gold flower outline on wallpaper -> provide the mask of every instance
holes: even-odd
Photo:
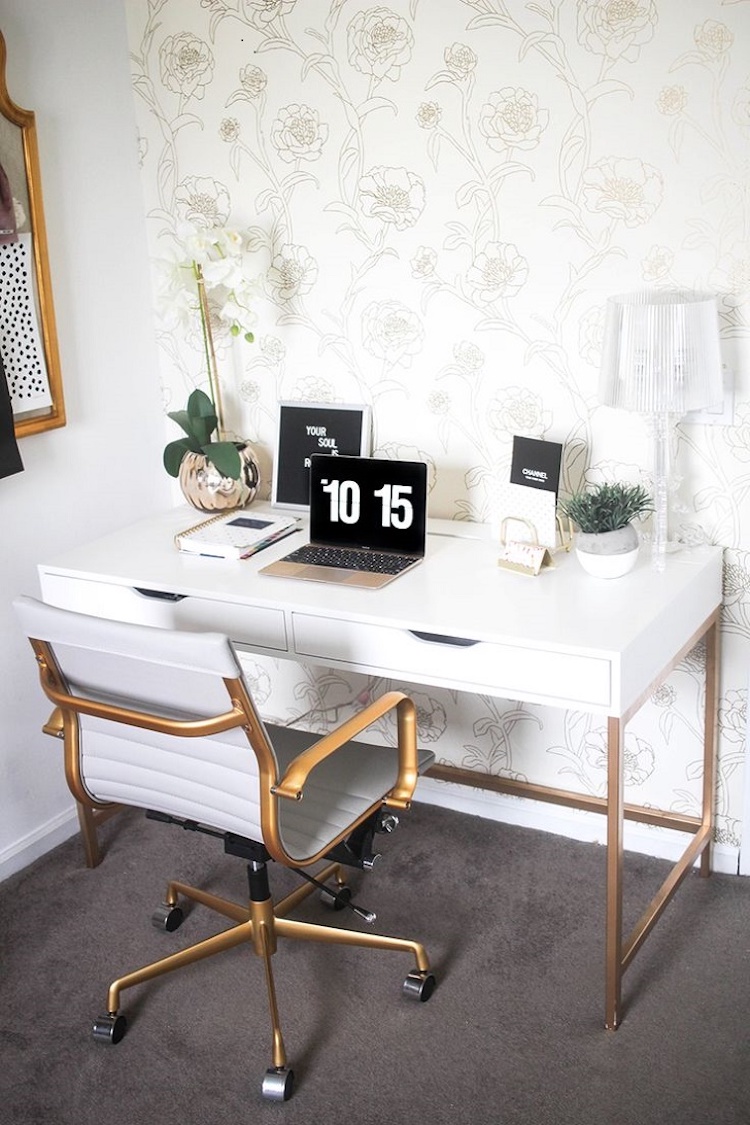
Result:
[[[394,82],[400,78],[401,68],[410,61],[414,42],[412,30],[404,18],[386,7],[375,7],[361,12],[350,21],[347,28],[348,59],[351,66],[362,74],[371,76],[379,82],[386,78]]]
[[[311,291],[318,277],[318,265],[305,246],[285,243],[274,256],[266,275],[270,287],[277,302],[281,304],[287,304],[296,298],[305,295]]]
[[[626,732],[624,742],[623,767],[625,787],[636,787],[644,784],[655,772],[655,755],[652,745],[644,739],[637,736],[631,732]],[[605,730],[598,729],[588,731],[582,741],[580,751],[581,766],[587,774],[590,770],[606,779],[608,761],[608,744]]]
[[[271,140],[280,158],[287,163],[302,161],[317,161],[321,156],[323,147],[328,137],[328,125],[320,122],[318,112],[306,105],[294,103],[280,109],[271,127]]]
[[[428,743],[435,743],[445,734],[448,725],[446,711],[441,702],[423,692],[412,692],[412,697],[416,705],[418,734],[421,742]]]
[[[364,348],[373,356],[383,360],[390,366],[410,366],[414,355],[418,354],[423,348],[425,336],[424,326],[418,315],[398,300],[372,301],[364,310],[362,316],[362,340]]]
[[[652,245],[641,262],[641,271],[644,281],[651,282],[666,279],[673,267],[675,258],[674,253],[668,246]]]
[[[245,659],[244,653],[242,666],[243,674],[250,687],[253,698],[260,705],[265,704],[272,695],[272,682],[269,672],[258,663],[254,661]]]
[[[486,358],[485,353],[473,342],[463,340],[453,346],[453,355],[457,365],[456,369],[459,374],[474,373],[480,370],[484,366]]]
[[[731,114],[733,122],[741,128],[750,128],[750,80],[737,91],[733,101]]]
[[[420,127],[427,130],[434,129],[439,125],[442,115],[442,109],[437,102],[422,102],[418,108],[415,118]]]
[[[738,240],[730,249],[721,255],[710,275],[710,285],[722,294],[724,305],[731,307],[743,307],[750,297],[750,240]]]
[[[393,225],[398,231],[414,227],[424,210],[426,193],[424,182],[419,176],[403,167],[376,166],[370,169],[359,181],[358,190],[360,208],[365,216]]]
[[[486,306],[499,298],[515,296],[527,281],[529,269],[528,262],[513,243],[490,242],[474,259],[466,274],[466,281],[475,299]]]
[[[724,24],[712,19],[708,19],[702,24],[696,27],[694,31],[694,41],[699,52],[703,57],[709,60],[718,60],[729,51],[734,42],[734,36],[728,27]]]
[[[578,0],[578,41],[586,49],[592,53],[604,56],[611,61],[622,59],[629,62],[637,61],[642,46],[651,40],[654,34],[658,18],[654,0]]]
[[[476,69],[478,58],[474,51],[467,45],[457,42],[444,50],[444,60],[450,78],[462,80],[470,76]]]
[[[190,176],[181,181],[175,190],[174,201],[178,221],[184,223],[210,228],[223,226],[227,223],[231,206],[229,191],[224,184],[209,176]]]
[[[582,177],[584,206],[591,212],[604,214],[615,220],[622,221],[626,227],[640,226],[648,222],[662,202],[663,192],[663,177],[657,169],[637,158],[626,158],[610,156],[602,159],[585,170]]]
[[[453,402],[450,396],[445,392],[441,390],[434,390],[427,395],[426,400],[426,405],[429,412],[434,415],[439,416],[445,416],[450,414],[453,406]]]
[[[226,103],[227,107],[237,101],[254,101],[258,99],[264,94],[267,87],[268,79],[266,74],[261,68],[254,64],[248,64],[239,71],[240,89],[234,92]]]
[[[484,104],[480,112],[479,129],[486,139],[488,146],[496,152],[508,148],[528,150],[537,147],[550,118],[547,109],[539,109],[537,96],[522,88],[505,87],[490,94],[488,102]]]
[[[732,548],[726,550],[723,571],[722,607],[721,626],[724,633],[738,635],[750,640],[750,553]]]
[[[416,278],[424,278],[431,277],[435,272],[437,264],[437,253],[432,247],[420,246],[417,249],[410,262],[412,276]]]
[[[271,23],[274,19],[291,13],[296,5],[297,0],[244,0],[243,6],[250,14],[253,21],[262,25]]]
[[[233,144],[240,140],[241,132],[241,125],[237,118],[224,117],[220,122],[218,131],[221,139],[226,143]]]
[[[192,97],[199,99],[204,98],[206,86],[213,80],[214,58],[209,46],[197,36],[190,32],[185,31],[166,38],[159,51],[160,77],[165,88],[187,100]]]
[[[744,747],[746,735],[748,694],[746,689],[742,690],[729,689],[719,704],[718,712],[719,716],[719,724],[723,738],[731,742]]]
[[[663,87],[657,99],[657,108],[660,113],[666,116],[674,116],[680,113],[687,107],[688,101],[688,96],[684,86],[678,85]]]
[[[601,361],[604,331],[605,314],[604,309],[601,305],[591,307],[580,316],[578,327],[578,349],[580,357],[591,366],[599,368]]]
[[[734,424],[729,427],[723,427],[723,435],[727,448],[739,462],[750,462],[750,403],[744,402],[736,404],[735,411]]]
[[[552,416],[550,410],[545,410],[541,397],[525,387],[509,387],[492,398],[487,410],[487,419],[490,429],[497,437],[508,439],[514,435],[542,438],[552,424]]]

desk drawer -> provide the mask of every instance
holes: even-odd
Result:
[[[285,652],[288,648],[284,615],[282,610],[190,596],[176,600],[155,596],[121,585],[58,575],[41,574],[43,600],[60,607],[117,620],[169,628],[203,631],[215,631],[229,635],[238,646],[252,650]]]
[[[294,651],[297,656],[333,662],[364,672],[379,670],[380,674],[470,691],[488,691],[495,694],[558,706],[592,706],[608,708],[611,701],[611,667],[606,659],[521,646],[490,643],[450,643],[450,638],[427,640],[406,630],[370,624],[360,624],[292,612]]]

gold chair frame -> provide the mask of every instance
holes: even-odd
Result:
[[[100,818],[120,810],[120,805],[104,805],[95,801],[86,789],[80,770],[79,714],[91,716],[181,737],[204,737],[242,727],[258,760],[263,844],[270,857],[293,870],[319,863],[333,848],[381,808],[408,809],[418,776],[416,707],[408,695],[395,691],[387,693],[293,759],[278,781],[275,758],[242,679],[223,678],[230,705],[228,711],[195,720],[178,720],[73,695],[68,690],[51,648],[44,640],[30,639],[39,668],[41,687],[56,709],[44,729],[64,739],[65,777],[82,813],[82,827],[95,828],[94,816]],[[176,927],[182,917],[178,907],[179,896],[203,905],[236,923],[230,929],[114,980],[108,990],[107,1015],[94,1023],[94,1037],[115,1044],[125,1035],[126,1018],[118,1013],[122,991],[247,942],[263,961],[272,1029],[272,1064],[263,1083],[263,1094],[272,1100],[287,1100],[293,1089],[280,1023],[271,959],[279,937],[410,953],[416,965],[404,982],[404,994],[426,1002],[436,985],[425,948],[419,942],[304,922],[286,917],[294,909],[326,881],[334,880],[337,891],[329,892],[333,900],[345,885],[340,863],[327,863],[315,878],[274,904],[269,893],[265,862],[249,862],[250,895],[247,907],[174,880],[169,882],[160,919],[167,931]],[[396,783],[382,802],[378,801],[323,849],[303,862],[290,857],[279,834],[278,799],[301,800],[306,779],[315,766],[382,716],[395,709],[397,713],[399,769]],[[179,921],[171,923],[177,909]]]

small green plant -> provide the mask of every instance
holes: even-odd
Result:
[[[568,500],[561,502],[560,508],[578,527],[582,533],[598,533],[615,530],[625,527],[634,519],[640,517],[653,510],[652,498],[641,484],[630,485],[621,483],[601,483],[587,490],[573,494]]]
[[[205,455],[221,475],[235,480],[239,479],[241,472],[241,460],[236,444],[230,441],[213,441],[212,436],[218,425],[218,418],[213,402],[206,393],[200,390],[194,390],[189,397],[186,410],[169,412],[168,416],[180,426],[187,436],[171,442],[166,446],[163,456],[164,467],[171,476],[178,477],[181,463],[186,453],[191,452]]]

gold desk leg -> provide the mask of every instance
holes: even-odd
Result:
[[[700,874],[705,877],[710,874],[716,778],[718,688],[719,684],[719,616],[717,611],[704,634],[706,647],[703,774],[702,785],[702,816],[700,824],[695,826],[693,842],[686,848],[626,941],[622,933],[623,865],[623,835],[625,815],[624,790],[624,736],[627,717],[608,719],[607,864],[605,1027],[615,1030],[622,1019],[622,981],[624,973],[680,884],[700,855]]]
[[[702,805],[702,824],[709,827],[709,839],[701,855],[700,864],[700,876],[707,877],[710,873],[715,799],[717,760],[717,730],[719,675],[719,623],[716,619],[705,635],[705,695],[704,718],[704,747]]]
[[[605,1028],[615,1030],[620,1022],[621,1008],[623,964],[622,911],[623,886],[624,784],[624,722],[611,716],[608,720],[607,844],[606,913]]]

